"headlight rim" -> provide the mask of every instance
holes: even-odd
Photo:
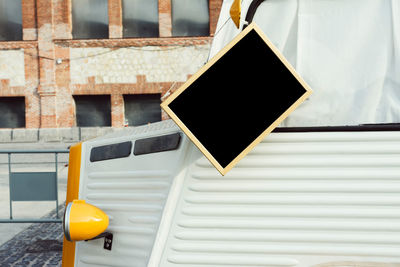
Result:
[[[70,202],[65,209],[63,223],[64,233],[65,237],[68,241],[72,241],[70,234],[70,213],[73,202]]]

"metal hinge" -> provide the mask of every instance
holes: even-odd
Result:
[[[104,236],[104,243],[103,248],[111,251],[112,247],[113,238],[113,234],[108,232],[105,232],[91,239],[84,241],[88,241],[103,238]]]

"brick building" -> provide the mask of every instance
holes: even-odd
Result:
[[[219,14],[222,0],[0,0],[0,128],[60,128],[100,126],[113,127],[133,126],[160,120],[166,117],[159,108],[160,98],[170,90],[174,90],[201,67],[206,61]]]

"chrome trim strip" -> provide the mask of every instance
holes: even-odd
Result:
[[[69,241],[72,241],[70,235],[70,224],[69,226],[70,220],[70,212],[72,204],[72,202],[70,202],[67,206],[65,210],[63,224],[65,238]]]

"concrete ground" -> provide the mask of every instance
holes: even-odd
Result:
[[[11,156],[11,168],[13,172],[32,172],[55,171],[54,154],[15,154]],[[51,212],[56,208],[56,201],[43,201],[41,202],[13,202],[12,206],[13,218],[17,219],[40,218]],[[10,219],[9,184],[8,156],[5,154],[0,154],[0,219]],[[6,150],[55,149],[67,149],[72,143],[4,143],[0,145],[0,150]],[[68,167],[66,166],[68,161],[68,154],[59,154],[58,159],[58,194],[59,206],[65,202],[66,194],[67,175]],[[10,240],[16,235],[33,224],[27,223],[0,223],[0,246]],[[62,217],[62,212],[58,212],[61,219]]]

